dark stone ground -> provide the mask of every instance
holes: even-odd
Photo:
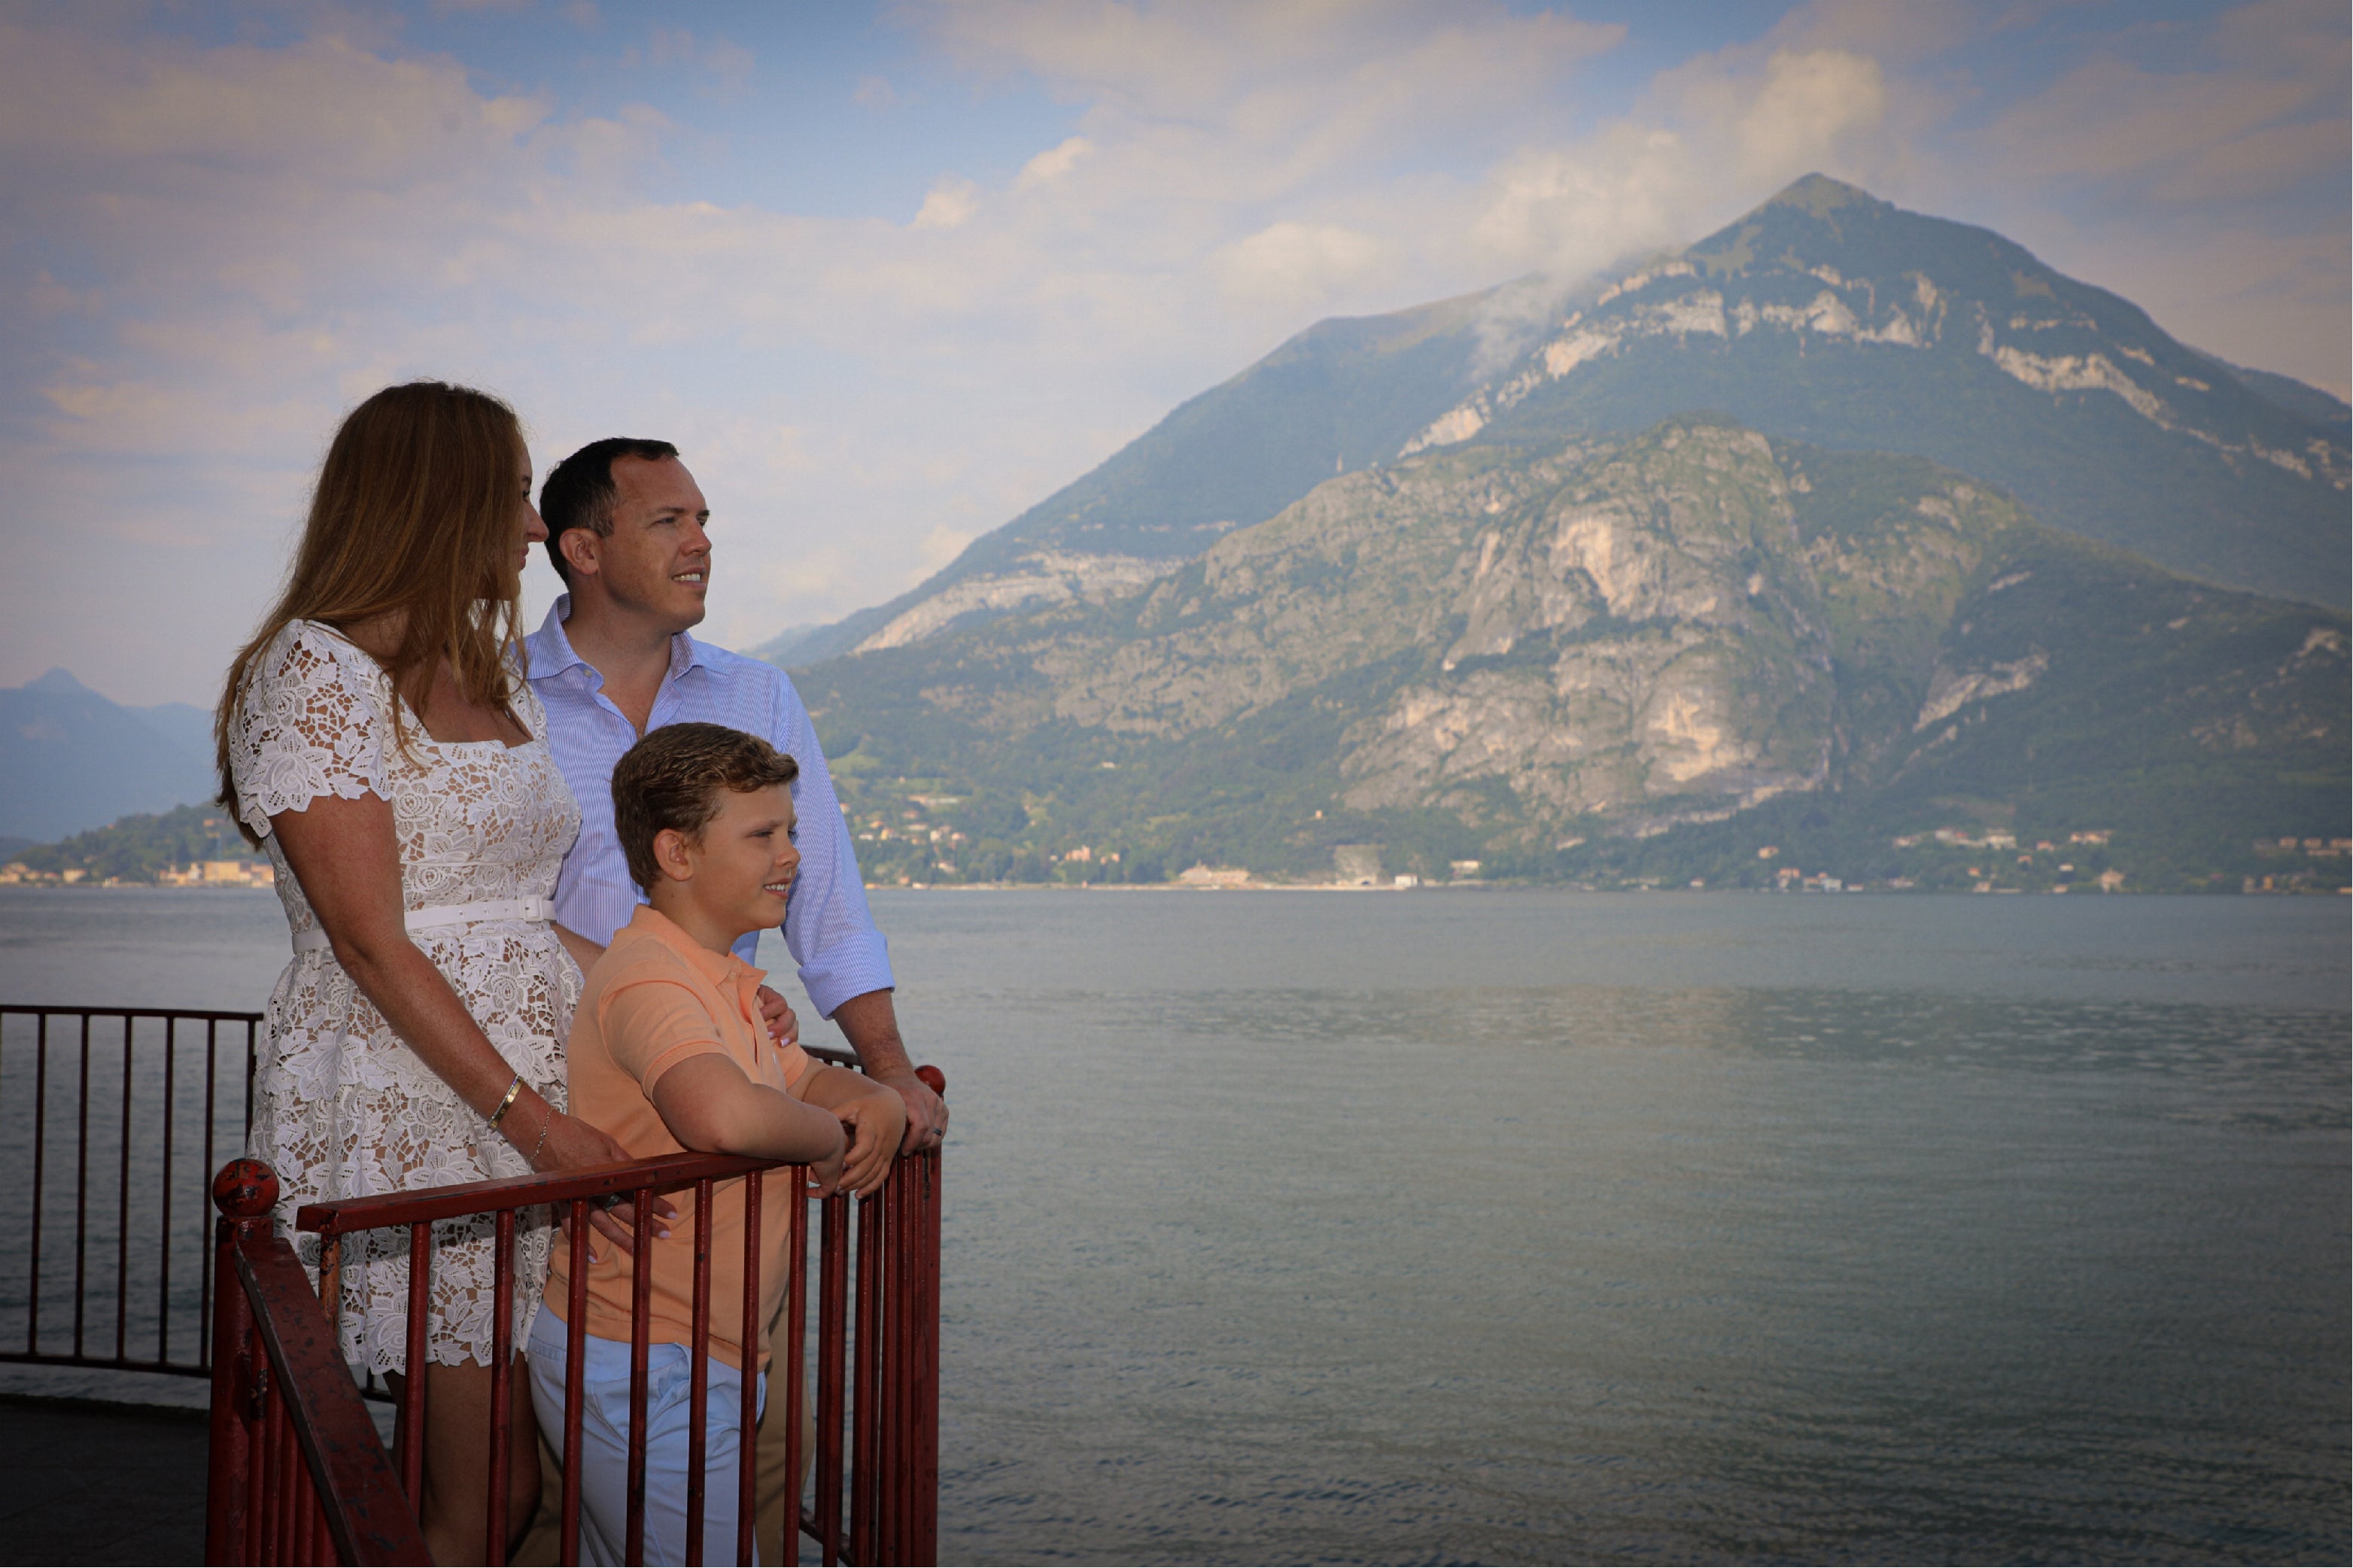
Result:
[[[0,1564],[198,1564],[204,1556],[206,1420],[205,1411],[0,1393]]]

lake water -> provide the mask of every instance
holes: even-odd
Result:
[[[1443,890],[1407,894],[877,893],[911,1041],[949,1075],[941,1511],[943,1561],[2345,1561],[2348,1546],[2348,910],[2346,900],[1573,895]],[[283,925],[266,894],[0,889],[0,1000],[256,1007],[284,958]]]

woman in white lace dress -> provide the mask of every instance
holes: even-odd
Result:
[[[224,801],[272,860],[296,950],[270,1000],[248,1151],[279,1173],[282,1233],[299,1204],[570,1168],[626,1158],[610,1138],[565,1114],[565,1041],[582,972],[548,912],[559,868],[580,815],[543,741],[544,716],[516,666],[520,576],[529,543],[546,535],[529,498],[529,459],[512,411],[481,393],[429,383],[386,389],[351,414],[331,446],[285,595],[232,668],[218,722]],[[437,1226],[427,1344],[424,1528],[439,1561],[480,1561],[484,1543],[493,1342],[491,1233],[487,1220]],[[347,1361],[398,1380],[406,1375],[407,1246],[405,1232],[375,1232],[344,1245],[342,1343]],[[514,1384],[510,1538],[530,1521],[539,1476],[528,1384]],[[543,1218],[520,1229],[513,1346],[522,1347],[543,1285],[552,1229]],[[315,1268],[315,1237],[296,1238]]]

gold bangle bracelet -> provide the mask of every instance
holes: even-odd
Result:
[[[518,1073],[513,1079],[504,1096],[495,1110],[489,1117],[489,1125],[494,1129],[498,1128],[502,1118],[512,1108],[523,1087],[523,1081]]]

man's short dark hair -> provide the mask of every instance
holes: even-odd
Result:
[[[616,829],[632,879],[649,895],[659,878],[653,843],[660,831],[675,830],[693,839],[718,814],[722,789],[744,793],[795,781],[798,763],[756,735],[713,723],[681,722],[656,729],[637,742],[617,762],[611,779]]]
[[[609,437],[588,444],[558,463],[543,481],[538,508],[549,533],[544,544],[555,571],[569,585],[569,568],[558,544],[563,532],[584,526],[600,537],[610,537],[617,489],[611,476],[612,462],[624,456],[651,461],[679,458],[679,450],[668,442],[642,438]]]

